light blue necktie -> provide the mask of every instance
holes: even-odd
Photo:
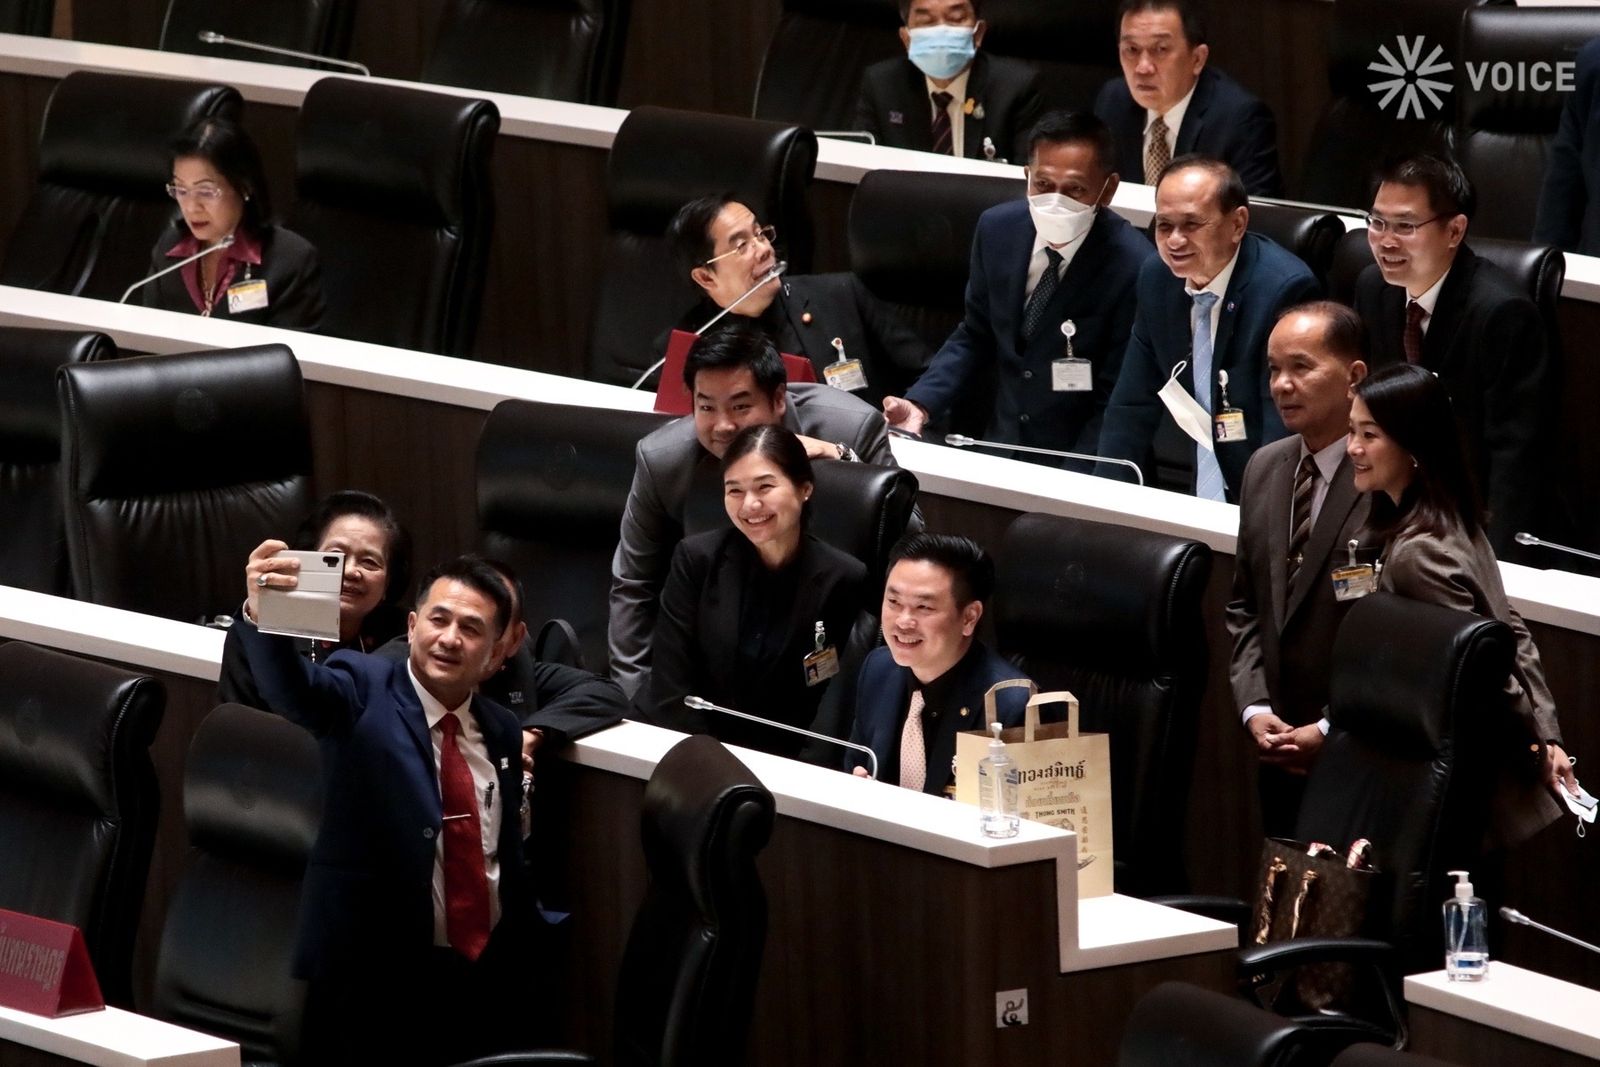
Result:
[[[1212,415],[1213,342],[1210,328],[1212,311],[1219,295],[1209,292],[1201,292],[1193,295],[1196,311],[1192,345],[1192,368],[1195,387],[1194,394],[1201,407]],[[1199,498],[1226,501],[1226,485],[1217,457],[1213,451],[1196,443],[1196,494]]]

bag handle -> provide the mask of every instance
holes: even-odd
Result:
[[[996,693],[1007,688],[1027,686],[1031,699],[1038,692],[1035,683],[1030,679],[1023,677],[999,681],[991,686],[984,695],[985,733],[992,733],[991,726],[998,721]],[[1037,725],[1037,712],[1030,712],[1032,717],[1025,722],[1025,740],[1032,742],[1034,729]]]
[[[1027,730],[1027,739],[1032,740],[1032,732],[1039,724],[1039,708],[1046,705],[1057,703],[1067,704],[1068,712],[1066,720],[1069,738],[1076,739],[1079,735],[1079,705],[1074,695],[1067,691],[1052,691],[1033,694],[1027,704],[1025,722]]]

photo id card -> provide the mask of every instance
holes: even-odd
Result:
[[[839,673],[839,657],[834,647],[828,646],[808,654],[803,661],[806,685],[809,687],[821,684]]]
[[[1244,413],[1238,408],[1225,408],[1214,417],[1215,440],[1220,443],[1230,443],[1247,442],[1248,436]]]
[[[827,365],[823,368],[824,377],[828,385],[846,391],[859,391],[867,388],[868,382],[860,361],[855,359],[850,359]]]
[[[227,293],[229,315],[235,315],[243,312],[268,308],[269,303],[267,284],[264,279],[246,279],[229,286]]]
[[[1331,574],[1336,600],[1343,602],[1362,598],[1376,591],[1378,584],[1378,576],[1376,568],[1370,564],[1348,564],[1334,569]]]
[[[1067,357],[1053,360],[1051,370],[1052,390],[1058,392],[1088,392],[1093,390],[1093,369],[1090,360],[1076,357]]]

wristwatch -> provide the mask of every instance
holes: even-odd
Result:
[[[843,442],[836,442],[835,446],[838,452],[838,460],[846,462],[860,462],[860,457],[848,445]]]

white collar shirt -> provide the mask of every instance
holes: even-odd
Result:
[[[948,85],[941,89],[930,79],[925,79],[929,101],[930,115],[937,109],[931,98],[934,92],[948,92],[952,98],[946,109],[951,125],[952,153],[955,158],[964,158],[964,133],[965,105],[967,98],[967,89],[971,68],[970,63],[967,68],[954,78]]]

